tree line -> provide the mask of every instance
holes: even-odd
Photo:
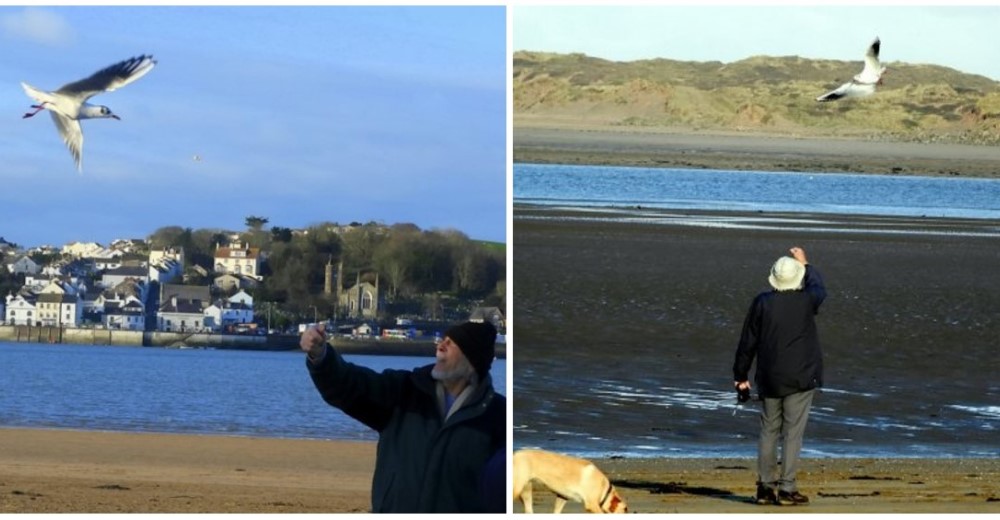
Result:
[[[277,322],[315,315],[334,317],[337,307],[333,297],[324,295],[325,270],[328,263],[332,264],[335,275],[339,266],[343,266],[342,283],[345,290],[359,280],[375,283],[375,277],[392,313],[431,315],[442,300],[450,302],[448,308],[455,310],[475,304],[503,306],[505,291],[506,256],[503,244],[476,242],[457,230],[422,230],[414,224],[353,223],[346,225],[324,222],[299,230],[276,226],[267,228],[268,218],[252,216],[246,218],[247,229],[239,235],[239,241],[260,250],[264,259],[261,272],[265,280],[251,291],[260,313],[266,304],[278,307]],[[199,265],[210,273],[214,271],[214,255],[217,246],[229,246],[233,233],[218,229],[196,229],[168,226],[156,230],[147,238],[151,248],[183,247],[188,267]]]

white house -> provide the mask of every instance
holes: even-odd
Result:
[[[133,296],[141,302],[147,301],[148,295],[149,285],[132,279],[126,279],[125,281],[104,291],[106,296],[113,294],[121,295],[116,299],[121,299],[125,296]]]
[[[227,273],[238,275],[244,275],[260,279],[260,250],[244,244],[236,244],[236,247],[220,247],[216,249],[214,256],[215,271],[220,274]]]
[[[223,291],[228,291],[234,289],[254,288],[259,284],[259,280],[247,275],[239,275],[226,273],[214,278],[213,285]]]
[[[38,274],[42,268],[27,255],[21,255],[13,260],[13,261],[7,264],[7,271],[13,274]]]
[[[142,304],[132,296],[125,302],[118,301],[106,304],[102,322],[106,328],[110,329],[133,330],[145,330],[145,314]]]
[[[64,274],[63,269],[65,264],[61,262],[56,262],[42,267],[40,273],[41,276],[52,278],[53,277],[59,277]]]
[[[200,303],[196,300],[180,300],[175,296],[161,305],[157,313],[157,329],[161,331],[202,332],[207,331],[205,314]]]
[[[112,290],[108,290],[104,292],[94,300],[95,311],[102,313],[106,313],[113,310],[127,307],[134,304],[139,306],[140,310],[144,308],[141,298],[141,293],[134,292],[126,288],[120,292]]]
[[[101,258],[90,258],[90,260],[98,271],[102,271],[120,269],[123,265],[123,261],[121,258],[99,259]]]
[[[247,293],[243,289],[227,299],[232,303],[238,303],[246,305],[252,309],[254,305],[254,300],[252,296]]]
[[[183,268],[185,261],[185,255],[183,247],[174,247],[162,250],[151,249],[149,253],[149,261],[150,265],[159,263],[165,260],[172,260],[179,264]]]
[[[5,319],[5,323],[11,325],[35,325],[37,321],[35,300],[26,298],[21,294],[15,295],[8,295],[6,298]]]
[[[352,336],[371,336],[377,333],[376,329],[369,323],[363,323],[355,327],[352,331]]]
[[[253,323],[253,309],[245,304],[239,303],[235,303],[224,300],[218,300],[204,311],[206,325],[216,331],[225,331],[226,328],[232,325]]]
[[[138,251],[145,246],[145,241],[141,239],[115,239],[109,246],[110,249],[123,252],[124,253],[133,253]]]
[[[95,242],[72,242],[63,246],[61,252],[64,254],[79,258],[93,256],[104,249],[101,245]]]
[[[183,275],[183,269],[182,264],[171,258],[162,258],[154,262],[150,260],[148,276],[150,281],[155,281],[159,283],[169,283]]]
[[[143,267],[120,267],[120,268],[109,270],[103,273],[100,284],[101,287],[106,288],[117,286],[128,279],[133,279],[144,284],[148,283],[149,277],[149,272],[147,268]]]
[[[52,283],[56,279],[55,277],[37,274],[26,274],[24,284],[22,287],[36,294],[40,293]]]

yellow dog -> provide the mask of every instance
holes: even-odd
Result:
[[[557,496],[553,513],[561,513],[567,501],[582,502],[586,511],[594,513],[627,513],[627,504],[606,476],[590,461],[541,450],[523,449],[515,452],[513,456],[513,499],[522,501],[525,513],[533,513],[532,500],[532,482],[537,481],[549,488]]]

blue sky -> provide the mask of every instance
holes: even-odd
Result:
[[[503,7],[89,7],[0,7],[0,181],[0,237],[25,246],[145,237],[164,225],[242,230],[247,215],[265,216],[273,226],[298,228],[323,221],[413,223],[424,229],[458,229],[474,239],[506,242],[506,21]],[[90,100],[110,107],[122,120],[84,120],[83,172],[79,175],[48,114],[22,120],[32,101],[22,92],[21,80],[49,91],[138,54],[153,54],[159,65],[137,82]]]
[[[815,5],[729,6],[715,5],[693,6],[537,6],[519,5],[512,8],[514,49],[565,53],[576,52],[617,61],[659,58],[683,60],[733,62],[753,55],[796,56],[821,59],[856,60],[860,64],[866,48],[876,35],[882,39],[881,55],[882,61],[936,64],[1000,81],[1000,6],[992,5],[951,7],[913,6]]]

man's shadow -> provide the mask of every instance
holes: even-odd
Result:
[[[755,503],[754,497],[737,495],[728,490],[701,486],[690,486],[682,482],[670,482],[664,483],[639,480],[616,480],[612,482],[616,487],[623,488],[644,490],[652,494],[684,494],[701,496],[734,502],[751,504]]]

